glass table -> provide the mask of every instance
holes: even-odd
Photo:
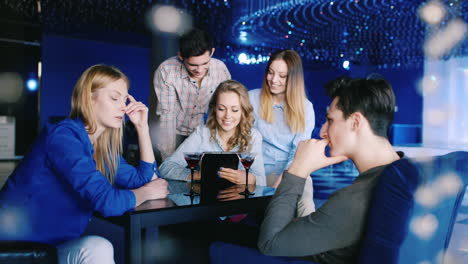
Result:
[[[174,181],[168,180],[170,193],[167,198],[147,201],[133,210],[128,212],[121,216],[115,217],[104,217],[97,215],[99,218],[122,227],[125,233],[124,241],[126,250],[126,263],[154,263],[154,254],[148,254],[155,249],[147,248],[149,243],[145,243],[146,236],[150,234],[152,239],[157,241],[158,228],[161,226],[180,223],[186,223],[203,220],[212,219],[216,217],[248,213],[255,213],[262,214],[275,190],[274,188],[262,186],[249,186],[250,190],[255,192],[255,195],[246,197],[239,194],[239,190],[244,190],[246,185],[218,186],[214,186],[210,188],[202,188],[197,184],[193,187],[200,190],[200,196],[184,196],[190,189],[190,183],[179,181]]]

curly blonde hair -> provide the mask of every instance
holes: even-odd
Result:
[[[245,86],[238,82],[233,80],[228,80],[219,84],[210,101],[208,117],[206,125],[210,130],[211,134],[211,138],[214,142],[216,138],[216,131],[220,126],[216,119],[216,107],[219,95],[222,93],[232,92],[239,96],[241,107],[241,119],[233,136],[228,141],[228,147],[227,151],[231,150],[234,146],[239,145],[239,152],[246,152],[251,150],[252,130],[254,121],[253,112],[253,108],[250,102],[248,92]]]
[[[96,125],[95,114],[92,102],[92,93],[99,89],[104,87],[110,83],[123,79],[127,85],[127,90],[129,87],[129,80],[119,69],[110,66],[99,64],[91,67],[84,71],[78,80],[74,88],[71,101],[71,111],[69,117],[73,119],[80,118],[87,129],[88,134],[94,134],[96,131]],[[123,122],[121,128],[106,128],[104,131],[93,145],[95,151],[94,156],[98,170],[106,176],[112,184],[117,170],[120,156],[122,152]]]

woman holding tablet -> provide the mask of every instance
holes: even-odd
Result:
[[[162,163],[159,169],[163,178],[187,181],[189,181],[191,176],[190,171],[184,158],[184,152],[246,152],[257,153],[256,159],[249,171],[248,184],[266,185],[261,145],[262,143],[262,138],[259,132],[253,128],[253,110],[247,90],[241,83],[232,80],[228,80],[223,82],[218,86],[211,99],[209,105],[209,111],[206,125],[199,126],[179,147],[175,152]],[[240,162],[238,169],[221,168],[218,173],[219,177],[236,184],[245,184],[245,172]],[[200,176],[199,172],[195,172],[194,179],[199,180]]]

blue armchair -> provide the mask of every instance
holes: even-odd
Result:
[[[448,247],[458,211],[467,186],[468,164],[468,152],[455,152],[440,156],[434,157],[429,160],[410,163],[406,160],[401,160],[407,164],[401,171],[385,170],[381,176],[374,192],[374,196],[369,209],[368,220],[366,227],[366,234],[360,251],[360,263],[366,264],[371,263],[387,264],[394,263],[421,263],[425,261],[429,263],[439,263],[437,259],[438,255],[445,252]],[[434,204],[423,199],[414,199],[414,195],[419,192],[427,194],[430,199],[438,197]],[[448,192],[444,191],[445,182],[451,184],[452,189]],[[427,224],[425,232],[417,231],[421,226]]]

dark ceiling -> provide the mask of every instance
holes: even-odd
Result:
[[[375,65],[379,67],[402,67],[422,63],[425,59],[423,48],[425,40],[435,32],[442,30],[456,18],[468,24],[468,1],[458,0],[439,0],[446,12],[440,23],[430,28],[417,14],[428,1],[414,0],[272,0],[179,0],[172,1],[128,0],[0,0],[1,16],[0,21],[4,22],[19,21],[40,27],[42,32],[66,35],[85,35],[92,32],[123,32],[150,37],[151,33],[145,23],[146,12],[156,4],[172,4],[192,15],[194,25],[210,31],[215,38],[219,49],[224,53],[226,60],[233,60],[237,62],[239,53],[243,52],[258,59],[279,48],[291,48],[297,50],[307,62],[321,66],[339,67],[344,58],[361,65]],[[445,59],[456,56],[466,56],[468,52],[468,41],[465,34],[465,38],[441,58]]]

